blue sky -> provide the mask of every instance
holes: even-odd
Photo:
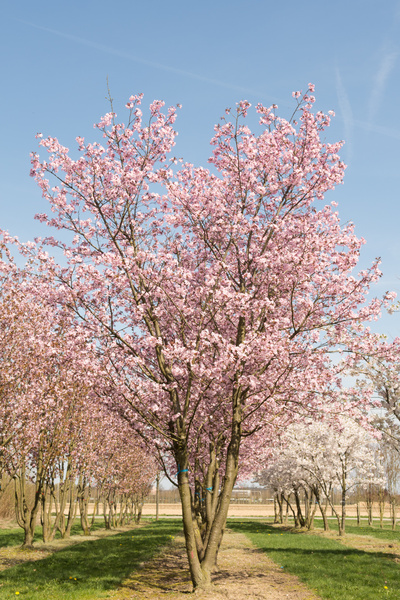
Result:
[[[326,111],[333,108],[337,115],[327,135],[329,141],[344,139],[347,143],[341,155],[348,166],[344,185],[329,195],[329,200],[337,199],[343,222],[354,221],[358,234],[367,240],[360,264],[364,268],[377,256],[382,257],[383,278],[374,290],[378,295],[391,288],[400,293],[400,162],[400,1],[351,0],[287,2],[221,0],[194,2],[177,0],[124,1],[84,0],[61,3],[44,1],[33,2],[3,2],[1,43],[2,125],[0,176],[0,227],[26,241],[49,232],[32,218],[35,213],[46,211],[46,206],[29,173],[29,152],[37,149],[35,132],[57,137],[65,145],[73,149],[77,134],[94,140],[93,123],[109,109],[106,99],[108,78],[117,113],[123,118],[123,105],[131,94],[144,92],[146,104],[157,98],[169,104],[182,103],[177,123],[178,137],[177,154],[196,164],[204,164],[210,153],[209,143],[214,125],[227,107],[244,98],[253,103],[278,104],[281,116],[290,116],[292,106],[291,91],[316,84],[317,108]],[[400,314],[385,319],[375,328],[391,336],[400,334]]]

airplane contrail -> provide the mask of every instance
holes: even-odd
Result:
[[[382,59],[378,70],[375,76],[369,103],[368,121],[372,123],[381,103],[383,97],[385,86],[390,74],[394,67],[399,53],[396,49],[390,52],[386,52]]]
[[[89,47],[100,51],[109,54],[163,71],[170,72],[180,75],[222,87],[244,93],[253,95],[259,98],[266,98],[266,96],[258,91],[219,80],[205,76],[189,71],[139,57],[124,51],[119,50],[103,44],[54,29],[35,24],[30,22],[18,19],[18,21],[36,29],[44,31],[63,38],[75,43]]]

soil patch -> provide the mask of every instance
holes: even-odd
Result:
[[[218,565],[219,569],[213,576],[213,584],[211,590],[197,592],[194,597],[198,600],[319,600],[321,599],[294,576],[284,572],[260,550],[255,547],[243,534],[235,533],[228,530],[225,534],[219,555]],[[141,569],[124,582],[123,586],[109,596],[109,600],[159,600],[164,597],[170,600],[180,600],[187,599],[192,587],[189,576],[183,536],[181,535],[173,539],[169,547],[165,548],[159,555],[143,565]]]

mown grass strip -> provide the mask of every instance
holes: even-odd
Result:
[[[384,522],[382,530],[376,520],[374,526],[369,526],[365,523],[359,526],[356,525],[356,520],[352,519],[346,520],[346,533],[351,534],[374,537],[378,539],[392,541],[396,541],[400,542],[400,529],[393,531],[389,522]],[[314,523],[316,527],[323,528],[323,523],[322,519],[315,519]],[[331,529],[334,533],[338,529],[332,521],[332,523]]]
[[[383,540],[400,542],[400,526],[393,532],[390,522],[386,519],[383,523],[383,528],[380,528],[379,522],[376,517],[373,526],[368,526],[364,518],[360,526],[357,525],[356,519],[347,519],[346,521],[346,533],[351,534],[374,537]],[[336,519],[329,519],[330,531],[334,533],[338,531]],[[319,518],[315,518],[314,523],[315,528],[323,529],[323,521]],[[293,518],[289,518],[289,526],[294,526]],[[241,519],[242,522],[245,519]]]
[[[317,535],[304,534],[275,528],[268,524],[254,521],[244,521],[240,522],[230,521],[228,526],[235,531],[244,533],[257,547],[261,549],[285,571],[294,574],[325,600],[375,600],[382,598],[389,600],[400,600],[400,567],[391,556],[378,552],[367,552],[344,546],[338,541]]]
[[[42,560],[21,564],[0,572],[0,599],[5,600],[18,597],[25,600],[90,600],[107,596],[107,592],[118,587],[124,579],[144,561],[148,560],[158,551],[170,541],[171,537],[181,530],[181,520],[166,519],[150,523],[146,526],[96,540],[83,542],[63,549]]]

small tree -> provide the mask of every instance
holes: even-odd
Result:
[[[276,464],[260,474],[263,483],[270,483],[270,473],[283,472],[286,479],[286,490],[291,486],[295,490],[299,485],[313,492],[314,496],[320,507],[326,531],[328,527],[324,502],[330,505],[338,523],[339,535],[345,534],[346,504],[349,491],[360,486],[381,485],[383,472],[376,460],[376,454],[373,450],[373,440],[366,430],[349,419],[341,417],[339,422],[330,424],[325,421],[292,424],[282,437],[283,449],[278,455]],[[332,492],[335,487],[339,489],[341,494],[341,511],[338,512],[332,498]],[[299,524],[307,525],[305,521],[300,520]],[[290,465],[289,469],[284,466]]]

